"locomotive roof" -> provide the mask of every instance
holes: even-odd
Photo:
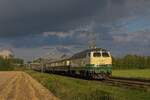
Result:
[[[93,49],[88,49],[73,55],[70,59],[74,59],[87,57],[86,56],[86,54],[93,51],[102,51],[106,52],[108,50],[101,48],[95,48]]]

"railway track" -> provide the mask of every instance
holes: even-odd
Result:
[[[102,82],[113,85],[122,86],[133,88],[138,88],[143,89],[150,90],[150,80],[138,79],[125,78],[113,77],[112,78],[105,80],[102,81]]]

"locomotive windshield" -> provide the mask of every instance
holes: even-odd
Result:
[[[96,57],[101,57],[101,53],[94,53],[93,56]]]
[[[102,56],[105,57],[109,57],[109,53],[107,52],[102,52]]]

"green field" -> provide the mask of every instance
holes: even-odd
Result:
[[[34,78],[37,80],[51,91],[54,95],[58,97],[62,100],[149,100],[150,98],[150,91],[139,90],[135,89],[130,89],[122,87],[113,86],[109,86],[106,84],[102,83],[98,81],[91,81],[79,79],[68,77],[56,75],[51,74],[41,73],[33,71],[25,71],[29,74]]]
[[[134,78],[140,78],[144,79],[142,78],[146,79],[150,79],[150,69],[135,69],[131,70],[113,70],[112,75],[117,77],[121,77]]]

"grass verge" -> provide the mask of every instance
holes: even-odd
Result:
[[[62,100],[149,100],[150,98],[150,92],[143,91],[139,90],[135,90],[124,88],[113,86],[109,86],[100,82],[96,81],[91,81],[79,79],[68,77],[56,75],[43,73],[32,71],[25,71],[29,74],[35,79],[40,82],[40,83],[51,91],[51,92]]]

